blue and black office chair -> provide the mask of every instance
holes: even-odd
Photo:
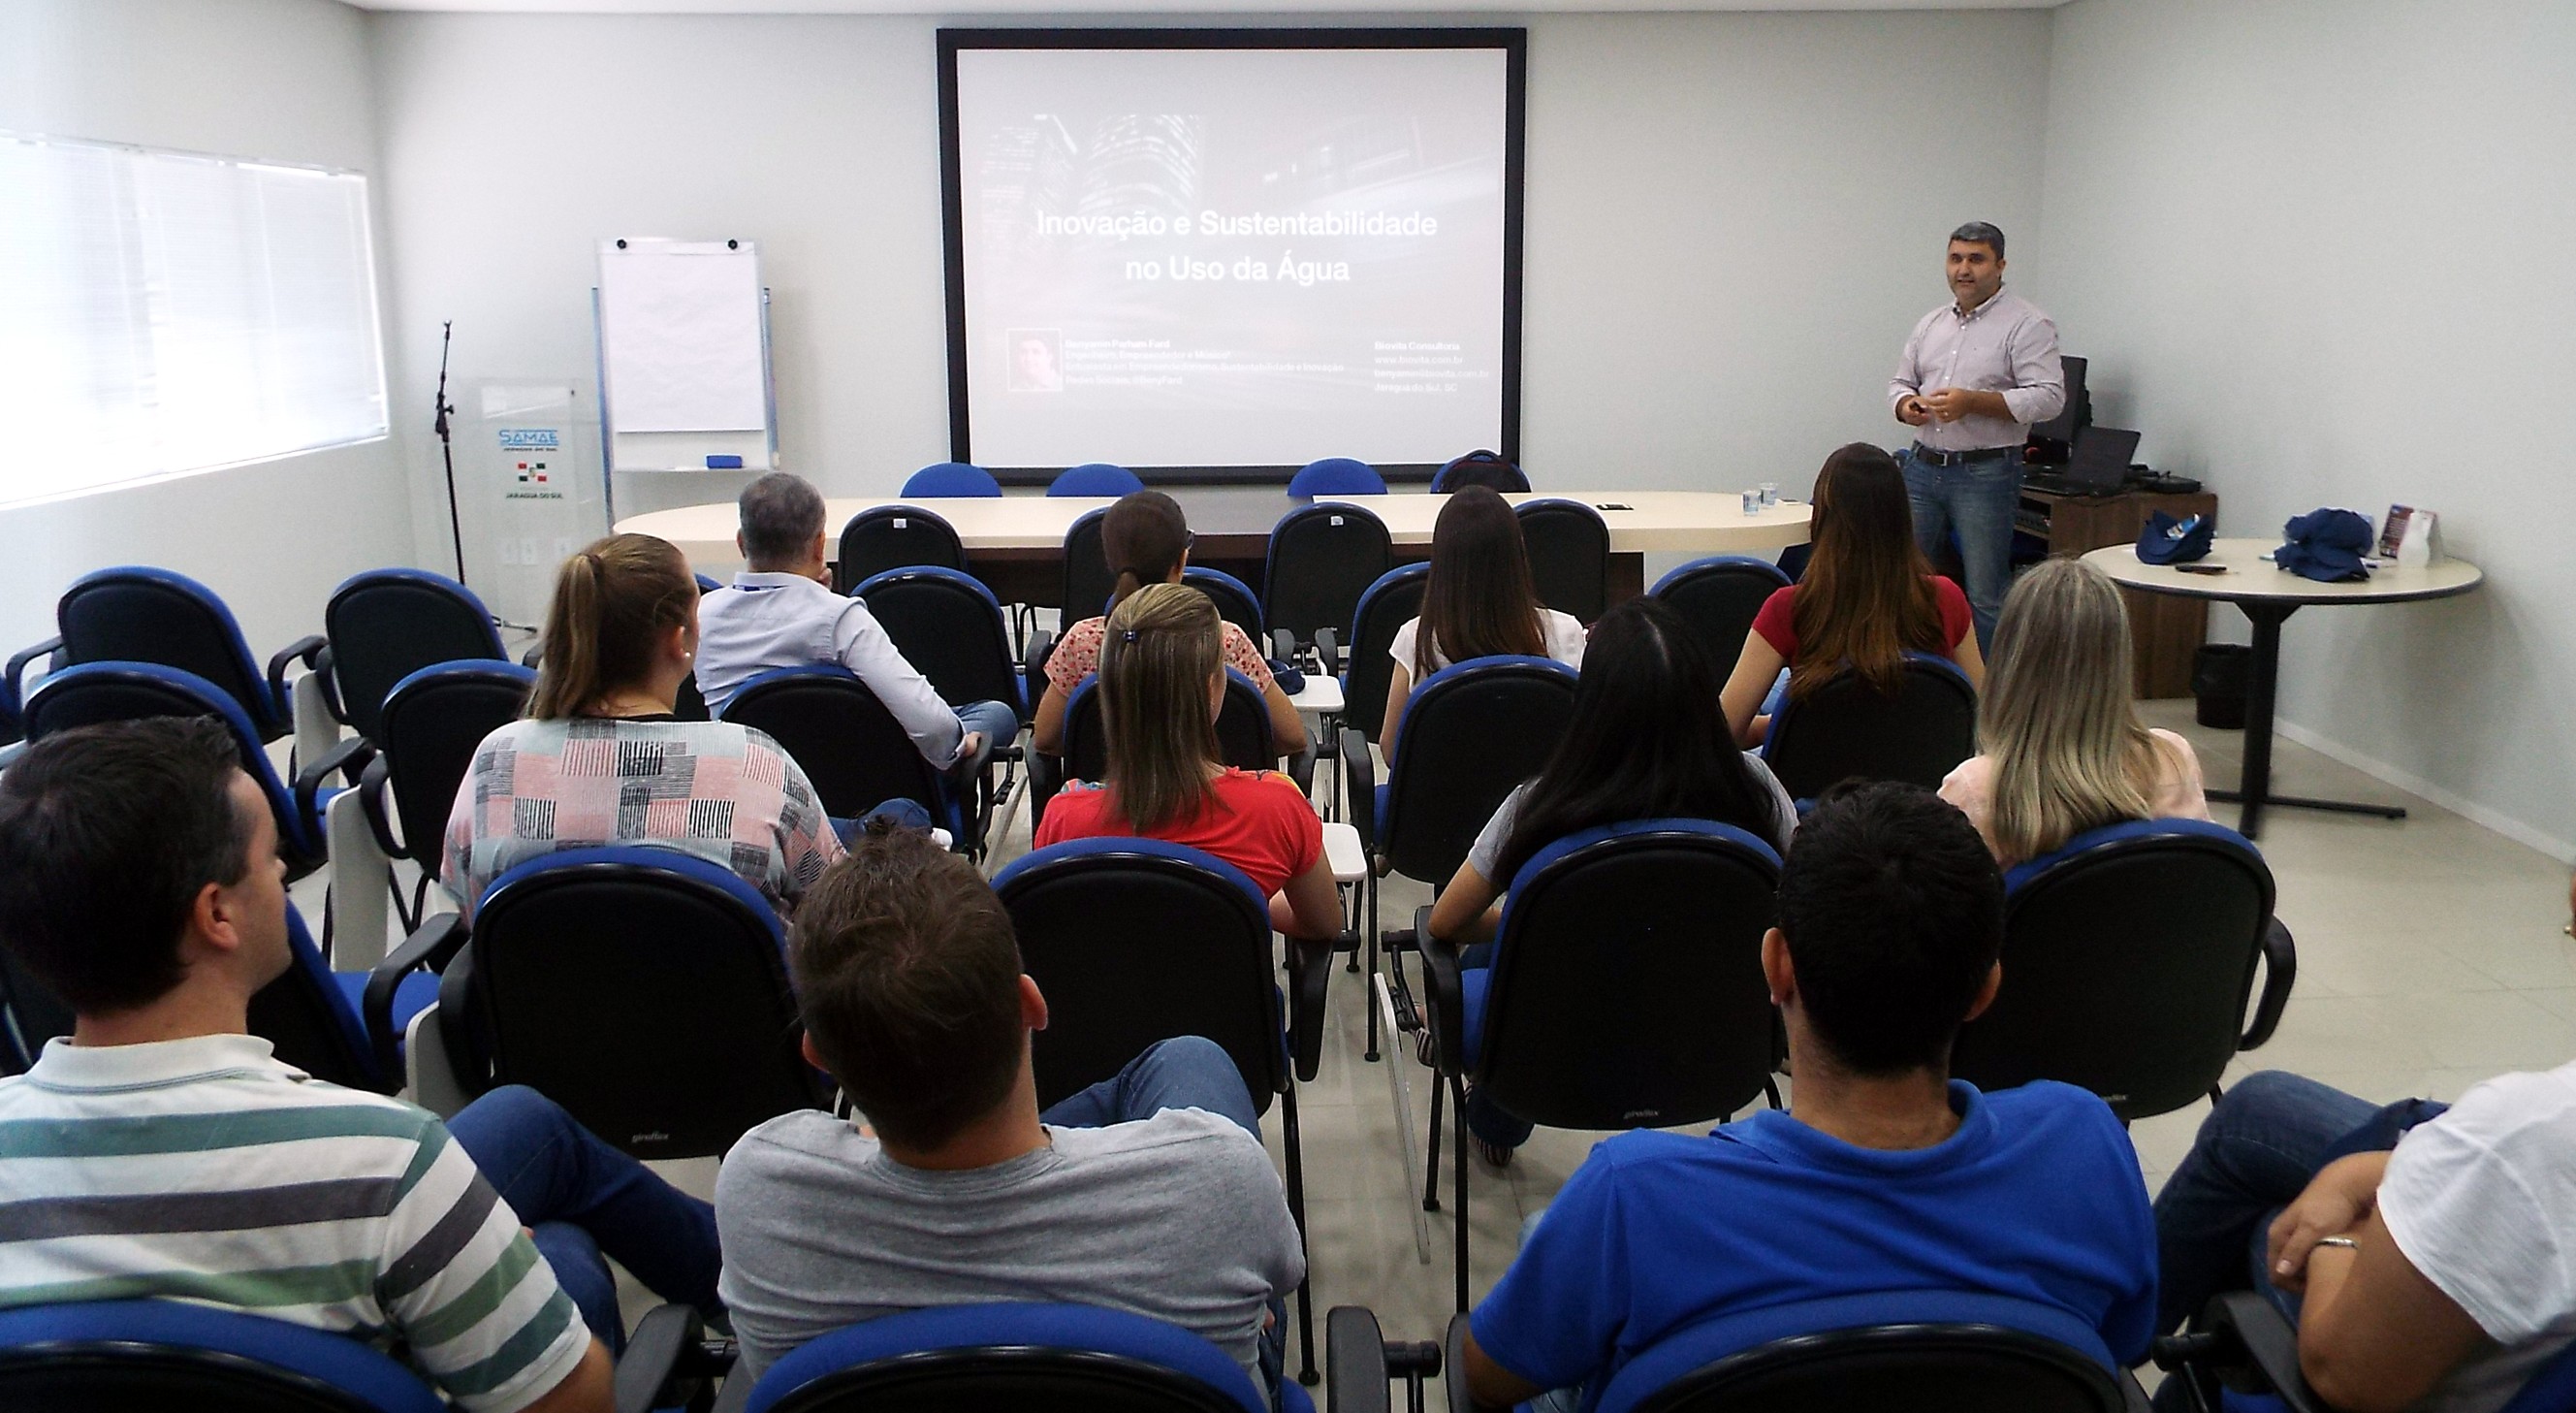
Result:
[[[1046,490],[1047,496],[1096,497],[1122,497],[1145,488],[1141,478],[1125,467],[1103,462],[1091,462],[1069,468],[1052,479]]]
[[[1263,621],[1261,602],[1249,587],[1232,575],[1216,569],[1193,565],[1184,568],[1182,583],[1198,590],[1212,601],[1223,620],[1236,626],[1262,651],[1268,651],[1268,642]]]
[[[1068,697],[1063,732],[1065,750],[1059,761],[1040,759],[1032,766],[1032,828],[1043,822],[1044,810],[1066,780],[1105,781],[1108,762],[1107,731],[1095,674],[1087,674]],[[1228,667],[1226,692],[1215,723],[1220,764],[1251,771],[1279,769],[1280,763],[1265,699],[1249,678]],[[1301,791],[1311,786],[1311,773],[1298,783]]]
[[[396,684],[423,668],[455,660],[507,661],[507,654],[492,616],[481,600],[461,583],[430,571],[398,568],[368,571],[344,580],[334,591],[324,612],[326,646],[307,678],[323,693],[330,715],[370,741],[378,738],[384,702]]]
[[[2284,1410],[2288,1413],[2336,1413],[2305,1381],[2297,1349],[2297,1331],[2272,1296],[2248,1290],[2219,1294],[2185,1333],[2158,1339],[2152,1360],[2182,1392],[2178,1406],[2192,1413],[2254,1413],[2258,1410]],[[2497,1413],[2568,1413],[2576,1408],[2576,1346],[2569,1347],[2540,1364]]]
[[[1325,669],[1339,672],[1345,702],[1343,721],[1371,744],[1379,743],[1394,664],[1391,653],[1395,637],[1405,623],[1419,616],[1430,570],[1427,563],[1411,563],[1390,569],[1366,587],[1354,609],[1344,655],[1338,663],[1327,660]]]
[[[937,567],[960,571],[966,567],[962,543],[953,526],[943,517],[923,507],[908,505],[878,505],[858,513],[845,524],[840,536],[832,587],[843,594],[880,573],[911,567]]]
[[[1379,880],[1391,872],[1441,887],[1448,882],[1506,795],[1541,769],[1572,720],[1576,672],[1550,659],[1520,656],[1474,658],[1434,673],[1414,688],[1404,710],[1387,783],[1381,786],[1361,727],[1345,725],[1339,745],[1350,813],[1370,862],[1362,936],[1365,974],[1375,976],[1383,938],[1379,926]],[[1366,1058],[1377,1059],[1376,1006],[1368,1007]],[[1393,969],[1395,988],[1406,992],[1400,960]]]
[[[1059,629],[1102,614],[1116,587],[1117,573],[1108,565],[1103,537],[1106,508],[1085,512],[1070,524],[1063,542],[1063,599],[1060,609]]]
[[[1292,476],[1285,493],[1291,497],[1308,498],[1328,496],[1384,495],[1388,489],[1383,477],[1366,462],[1350,457],[1329,457],[1310,462]]]
[[[237,622],[224,602],[204,584],[172,571],[138,565],[97,570],[73,582],[57,605],[58,636],[23,650],[10,660],[0,683],[0,704],[15,709],[25,668],[42,656],[66,667],[101,662],[153,663],[182,670],[214,685],[234,702],[260,742],[274,741],[296,728],[286,668],[299,660],[310,670],[328,643],[322,635],[307,636],[273,655],[263,672],[252,656]]]
[[[872,1319],[808,1341],[771,1366],[738,1406],[729,1382],[724,1405],[753,1413],[942,1413],[956,1409],[1042,1408],[1080,1413],[1271,1413],[1270,1399],[1221,1348],[1188,1330],[1141,1315],[1093,1307],[1029,1303],[991,1303],[923,1309]],[[1292,1382],[1281,1387],[1280,1413],[1312,1413],[1312,1399]]]
[[[886,570],[860,582],[852,594],[863,601],[896,647],[952,707],[991,699],[1009,704],[1027,720],[1033,696],[1012,653],[1000,603],[982,582],[959,570],[931,567]]]
[[[902,725],[861,679],[837,663],[799,665],[762,672],[747,681],[725,707],[719,718],[768,733],[804,771],[828,816],[845,820],[860,819],[888,800],[907,799],[919,804],[954,839],[957,850],[980,856],[982,818],[971,818],[944,777],[924,759]]]
[[[1114,1076],[1154,1042],[1198,1035],[1222,1047],[1234,1061],[1259,1112],[1281,1102],[1289,1203],[1302,1237],[1306,1227],[1296,1084],[1315,1076],[1333,943],[1291,940],[1287,947],[1289,986],[1284,997],[1277,983],[1267,899],[1240,870],[1195,849],[1145,838],[1088,838],[1035,850],[1004,868],[992,882],[1013,921],[1026,971],[1048,996],[1051,1022],[1031,1040],[1041,1108]],[[1301,1283],[1298,1301],[1303,1381],[1315,1378],[1309,1290]]]
[[[785,969],[782,925],[760,893],[728,869],[670,848],[628,845],[566,850],[529,861],[501,875],[482,893],[470,927],[456,913],[434,915],[375,970],[378,979],[424,968],[439,974],[436,1042],[464,1098],[507,1083],[535,1087],[604,1139],[647,1160],[720,1155],[750,1128],[781,1113],[825,1105],[829,1083],[800,1056],[800,1023]]]
[[[1600,513],[1590,505],[1573,499],[1553,497],[1521,503],[1515,510],[1522,532],[1535,589],[1544,606],[1569,614],[1588,626],[1607,609],[1609,550],[1609,533]]]
[[[1795,801],[1810,802],[1844,779],[1893,780],[1935,790],[1950,771],[1975,753],[1976,693],[1964,674],[1947,658],[1908,652],[1899,691],[1886,695],[1856,673],[1844,672],[1800,700],[1792,697],[1773,718],[1761,755]]]
[[[1455,1133],[1456,1299],[1462,1312],[1469,1300],[1466,1085],[1520,1119],[1549,1127],[1611,1131],[1720,1121],[1762,1095],[1779,1104],[1772,1081],[1776,1020],[1760,958],[1763,935],[1773,925],[1780,859],[1770,844],[1739,828],[1704,820],[1658,818],[1597,827],[1555,841],[1531,856],[1512,877],[1488,967],[1461,970],[1457,949],[1428,933],[1429,908],[1421,910],[1411,942],[1420,949],[1441,1074],[1460,1117]],[[1424,1204],[1436,1211],[1442,1093],[1434,1088]]]
[[[1690,561],[1662,577],[1649,592],[1675,609],[1708,651],[1721,673],[1729,672],[1742,653],[1753,620],[1772,593],[1791,584],[1789,577],[1769,561],[1742,555],[1716,555]]]
[[[1301,506],[1281,518],[1271,531],[1264,575],[1261,618],[1273,631],[1285,631],[1297,645],[1315,645],[1329,652],[1338,646],[1338,637],[1350,630],[1361,597],[1386,571],[1392,556],[1390,536],[1382,520],[1368,509],[1343,502]]]
[[[946,461],[922,467],[907,479],[899,493],[906,499],[937,498],[1000,498],[1003,493],[998,481],[987,471],[969,463]]]
[[[357,797],[375,844],[386,860],[407,859],[421,870],[407,905],[395,893],[404,932],[419,928],[427,890],[443,870],[444,835],[461,785],[484,738],[522,715],[535,681],[535,671],[513,663],[460,660],[424,668],[402,679],[385,697],[373,743],[377,750],[360,777]]]
[[[1952,1054],[1951,1073],[1989,1090],[2049,1078],[2091,1089],[2125,1122],[2171,1111],[2215,1093],[2230,1059],[2269,1040],[2296,982],[2293,941],[2273,922],[2274,879],[2256,846],[2232,830],[2203,820],[2155,819],[2114,824],[2081,833],[2057,851],[2006,872],[2005,985],[1987,1012],[1962,1028]]]
[[[1532,490],[1528,478],[1520,468],[1492,451],[1479,449],[1453,459],[1441,467],[1435,474],[1429,490],[1436,494],[1453,492],[1469,485],[1482,485],[1503,493],[1524,493]]]

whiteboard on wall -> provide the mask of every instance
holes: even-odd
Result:
[[[738,458],[742,469],[766,469],[775,463],[775,420],[768,352],[766,301],[755,243],[740,240],[698,241],[627,237],[601,241],[598,304],[600,372],[609,469],[616,471],[709,470],[709,458]]]

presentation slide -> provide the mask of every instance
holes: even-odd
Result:
[[[1053,468],[1097,459],[1147,469],[1293,468],[1319,456],[1354,456],[1381,465],[1434,465],[1473,448],[1506,445],[1507,247],[1511,74],[1506,48],[1485,47],[1153,48],[956,48],[952,251],[963,256],[950,298],[962,300],[963,457],[992,468]]]

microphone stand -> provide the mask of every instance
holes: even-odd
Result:
[[[466,582],[465,565],[453,461],[450,417],[455,410],[447,398],[448,358],[452,334],[452,320],[442,323],[442,356],[435,402],[434,432],[441,442],[458,583]]]

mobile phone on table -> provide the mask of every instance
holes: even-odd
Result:
[[[2173,566],[2180,572],[2201,575],[2221,575],[2229,572],[2225,566],[2199,563],[2187,563]]]

